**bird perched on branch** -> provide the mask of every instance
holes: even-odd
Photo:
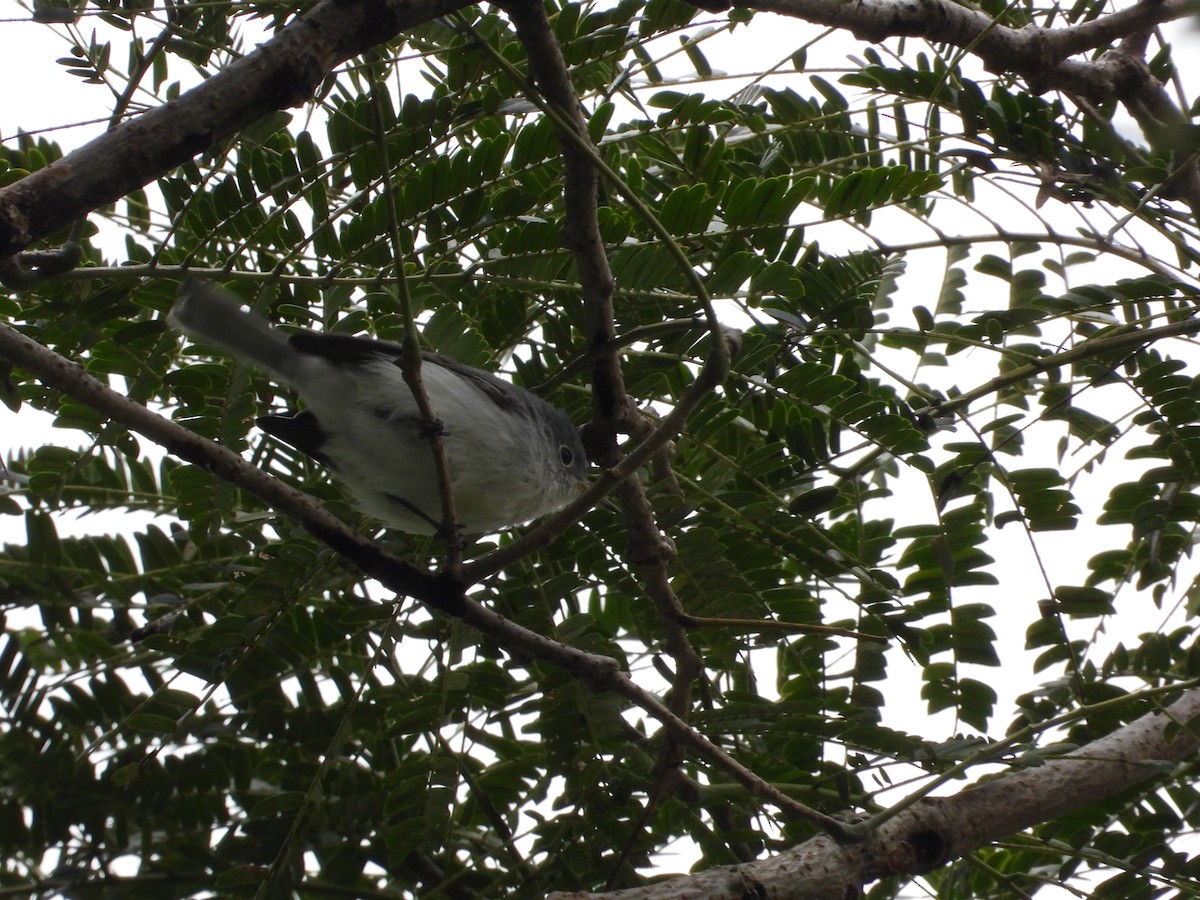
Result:
[[[436,420],[424,418],[400,367],[406,350],[401,345],[362,337],[306,331],[284,333],[256,313],[242,308],[236,296],[208,282],[189,277],[170,312],[169,321],[188,336],[253,365],[295,388],[306,408],[293,415],[267,415],[256,420],[262,429],[331,469],[363,511],[395,529],[426,535],[439,531],[443,516],[430,428],[442,436],[457,522],[466,533],[490,532],[558,510],[579,494],[585,484],[587,460],[578,432],[564,412],[536,396],[488,373],[434,353],[422,353],[421,379]]]

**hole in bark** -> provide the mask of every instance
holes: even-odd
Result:
[[[908,837],[908,841],[914,852],[918,867],[931,869],[942,864],[946,850],[945,843],[937,832],[931,829],[923,829],[911,833]]]

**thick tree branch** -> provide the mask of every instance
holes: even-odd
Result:
[[[1194,721],[1200,714],[1200,690],[1191,689],[1166,710],[1153,712],[1069,755],[982,784],[946,798],[926,798],[882,825],[870,841],[843,846],[823,834],[793,849],[750,864],[711,870],[638,888],[605,893],[551,893],[552,900],[675,900],[682,897],[704,897],[713,900],[740,900],[748,896],[790,900],[839,900],[861,896],[862,886],[880,878],[925,873],[978,848],[1032,826],[1096,804],[1143,783],[1197,752],[1200,740]]]
[[[1089,22],[1057,29],[1015,28],[996,23],[991,15],[970,5],[944,0],[862,0],[850,4],[837,0],[733,0],[732,7],[769,11],[849,31],[859,39],[876,42],[892,37],[919,37],[968,49],[981,58],[992,72],[1038,75],[1071,56],[1104,46],[1135,32],[1152,30],[1156,26],[1194,13],[1190,0],[1155,0],[1138,4]]]
[[[324,0],[252,53],[235,62],[176,99],[129,120],[73,152],[0,191],[0,261],[95,210],[136,190],[271,112],[304,103],[337,65],[413,26],[469,5],[465,0]]]
[[[1152,144],[1158,143],[1164,127],[1183,124],[1189,121],[1151,72],[1134,43],[1124,43],[1093,60],[1069,58],[1153,29],[1158,25],[1195,13],[1191,0],[1143,0],[1130,7],[1088,22],[1063,28],[1012,27],[997,23],[988,13],[954,0],[857,0],[851,4],[842,0],[734,0],[733,7],[773,12],[848,31],[858,38],[876,43],[890,37],[918,37],[963,48],[981,59],[988,71],[1021,75],[1035,91],[1061,90],[1098,104],[1116,98],[1135,118]],[[1194,157],[1180,159],[1165,189],[1167,195],[1187,203],[1194,213],[1200,213],[1200,166]],[[708,10],[712,5],[696,3]]]

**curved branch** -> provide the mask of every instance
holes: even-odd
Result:
[[[849,4],[840,0],[735,0],[730,6],[772,12],[847,30],[859,39],[877,42],[889,37],[919,37],[972,50],[992,72],[1012,72],[1024,75],[1039,75],[1071,56],[1102,47],[1135,32],[1150,30],[1159,24],[1193,14],[1192,0],[1165,0],[1141,3],[1092,21],[1062,28],[1015,28],[997,23],[991,15],[969,4],[943,0],[861,0]]]
[[[918,37],[963,48],[979,58],[990,72],[1023,76],[1033,91],[1061,90],[1098,104],[1115,98],[1123,104],[1138,122],[1152,144],[1158,143],[1164,127],[1183,124],[1190,121],[1147,67],[1136,41],[1125,40],[1131,35],[1147,32],[1159,25],[1195,13],[1191,0],[1144,0],[1128,8],[1088,22],[1063,28],[1013,27],[997,23],[992,16],[973,6],[952,0],[746,0],[733,0],[732,7],[773,12],[836,28],[845,29],[858,38],[876,43],[890,37]],[[1200,166],[1194,156],[1181,159],[1165,187],[1167,194],[1188,204],[1193,213],[1200,214]],[[1121,39],[1121,46],[1107,50],[1096,60],[1082,60],[1069,57],[1100,48]],[[712,5],[689,0],[702,8],[712,9]]]
[[[615,284],[597,219],[599,182],[597,170],[583,145],[591,142],[564,57],[540,2],[517,0],[503,5],[524,47],[531,70],[537,82],[537,92],[552,104],[558,115],[553,117],[564,162],[564,210],[563,238],[579,269],[582,298],[585,304],[587,349],[592,362],[593,405],[597,419],[608,426],[628,416],[624,386],[616,348],[615,316],[612,301]],[[605,452],[615,452],[615,432],[606,435]]]
[[[603,463],[611,465],[619,460],[614,433],[623,426],[641,440],[655,431],[626,399],[618,360],[613,297],[614,283],[598,221],[599,158],[597,150],[588,133],[570,73],[540,0],[515,0],[505,6],[524,46],[541,94],[553,105],[565,169],[564,199],[566,210],[564,237],[577,262],[588,316],[588,349],[592,357],[595,419],[605,443]],[[676,558],[674,544],[659,531],[646,491],[636,479],[625,479],[615,485],[630,535],[628,557],[641,572],[649,596],[662,622],[666,649],[675,663],[670,692],[670,721],[659,715],[671,738],[661,746],[651,775],[657,785],[628,839],[636,842],[667,775],[682,760],[679,745],[691,730],[686,724],[694,684],[703,666],[683,624],[684,608],[670,583],[669,568]],[[715,352],[704,367],[722,378],[729,365],[723,334],[714,334]],[[662,432],[664,438],[674,438],[675,430]],[[710,322],[717,326],[707,301]],[[703,396],[693,384],[693,397]]]

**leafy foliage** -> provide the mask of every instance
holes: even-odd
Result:
[[[708,350],[690,278],[629,194],[651,209],[742,337],[729,379],[692,415],[669,463],[642,473],[677,558],[669,573],[703,666],[687,719],[764,779],[829,814],[893,803],[909,778],[948,772],[1009,731],[1033,728],[1004,759],[1034,766],[1042,722],[1120,697],[1046,737],[1077,745],[1147,711],[1137,688],[1185,682],[1200,671],[1189,627],[1093,642],[1095,621],[1183,602],[1195,614],[1188,558],[1200,512],[1199,394],[1185,345],[1122,341],[1140,327],[1185,323],[1196,300],[1194,223],[1159,191],[1171,156],[1119,136],[1102,114],[1084,116],[1008,76],[984,76],[946,47],[861,48],[864,65],[836,72],[815,38],[770,74],[764,58],[730,88],[709,59],[753,42],[781,20],[737,10],[717,22],[678,2],[627,0],[611,5],[553,3],[551,20],[611,178],[602,185],[600,228],[613,269],[626,391],[647,409],[670,409]],[[5,395],[90,436],[84,445],[12,449],[0,510],[25,528],[1,553],[0,748],[8,783],[0,805],[0,884],[164,897],[339,889],[367,896],[518,896],[636,884],[676,841],[689,841],[688,865],[708,869],[778,850],[814,833],[809,825],[780,821],[722,771],[688,757],[672,781],[655,768],[664,739],[652,717],[544,662],[509,658],[490,636],[381,592],[317,541],[244,492],[161,454],[96,411],[7,368]],[[425,24],[338,72],[305,110],[275,115],[98,213],[81,269],[0,300],[4,320],[192,430],[248,457],[369,533],[374,529],[313,464],[255,430],[254,417],[291,399],[257,373],[182,344],[163,319],[184,268],[215,271],[248,302],[284,324],[401,338],[396,278],[406,278],[429,348],[506,373],[586,421],[581,277],[563,242],[563,165],[551,121],[526,102],[524,50],[497,11],[470,10]],[[602,508],[473,594],[508,618],[569,645],[612,657],[654,691],[672,677],[664,633],[618,517]],[[1101,865],[1112,874],[1096,896],[1137,896],[1143,882],[1195,894],[1196,866],[1169,842],[1197,825],[1197,794],[1185,772],[1163,786],[1051,824],[928,877],[936,897],[1017,895]],[[106,30],[59,61],[71,76],[172,98],[188,65],[214,72],[231,62],[242,35],[284,27],[301,4],[173,5],[165,26],[137,4],[97,3]],[[1022,213],[1033,230],[1002,232],[966,208],[1042,191],[1047,208]],[[24,137],[0,150],[0,184],[61,156],[53,141]],[[1010,24],[1087,21],[1102,8],[983,4]],[[1029,690],[1014,698],[999,622],[1027,633]],[[1030,562],[1061,533],[1088,535],[1075,567]],[[379,540],[414,561],[437,564],[436,541],[388,534]],[[113,515],[86,537],[59,534],[68,511]],[[924,721],[888,682],[918,684]],[[1027,542],[997,562],[999,539],[1019,530]],[[891,880],[869,896],[897,897],[904,885]],[[1013,586],[1018,569],[1038,567],[1041,577]],[[165,29],[153,43],[135,35],[154,22]]]

